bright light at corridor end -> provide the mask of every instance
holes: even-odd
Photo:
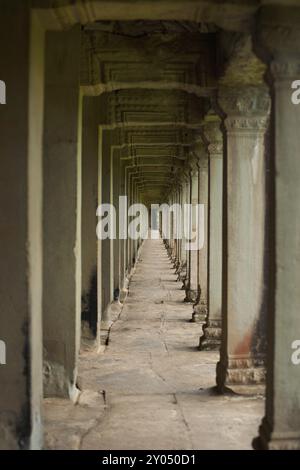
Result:
[[[141,203],[137,204],[129,205],[127,196],[119,196],[119,204],[117,208],[111,204],[100,204],[97,210],[96,214],[99,219],[96,230],[98,240],[113,239],[130,239],[134,240],[152,238],[157,238],[158,227],[163,239],[170,239],[183,240],[185,249],[189,251],[202,249],[204,245],[204,216],[205,218],[204,204],[175,204],[171,205],[165,204],[151,204],[150,209]],[[149,228],[149,220],[155,221],[155,226]]]

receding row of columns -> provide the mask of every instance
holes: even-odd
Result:
[[[275,87],[270,90],[264,85],[220,89],[218,99],[219,118],[215,112],[209,112],[204,120],[200,141],[196,142],[177,186],[171,193],[170,202],[185,205],[203,204],[205,208],[204,226],[205,240],[202,249],[185,251],[183,242],[175,244],[181,248],[174,250],[174,240],[166,238],[165,242],[175,266],[181,266],[179,279],[183,281],[186,294],[185,301],[193,304],[192,321],[203,321],[203,334],[200,339],[199,350],[221,349],[216,371],[216,386],[221,394],[229,390],[248,395],[266,393],[266,413],[258,438],[254,440],[254,446],[260,448],[299,448],[299,421],[294,417],[299,415],[299,391],[295,388],[298,372],[291,360],[291,345],[298,333],[293,302],[297,302],[294,287],[299,276],[296,267],[296,244],[298,228],[295,220],[288,222],[288,214],[296,214],[295,203],[298,174],[292,176],[286,167],[292,168],[290,157],[296,158],[295,126],[298,121],[298,110],[291,104],[289,79],[284,75],[285,69],[272,66]],[[275,192],[270,177],[275,152],[276,171]],[[271,108],[277,124],[271,118]],[[276,222],[274,227],[271,220],[274,215]],[[282,402],[288,405],[283,412]],[[192,227],[196,219],[192,214]]]
[[[44,380],[44,395],[66,397],[77,400],[77,366],[81,337],[87,339],[87,344],[99,350],[114,317],[120,310],[139,251],[141,240],[118,239],[97,241],[95,231],[97,206],[101,203],[117,203],[119,195],[128,195],[128,206],[141,200],[139,173],[129,159],[122,159],[120,149],[124,145],[115,129],[105,127],[98,120],[97,100],[83,97],[80,92],[80,25],[63,32],[46,32],[26,2],[17,1],[12,16],[8,0],[1,3],[0,49],[1,79],[9,86],[7,104],[1,107],[1,234],[1,339],[7,344],[7,365],[1,368],[0,415],[1,446],[8,448],[40,448],[42,444],[41,407]],[[266,386],[266,413],[255,446],[267,448],[300,448],[300,407],[299,368],[291,360],[291,345],[300,335],[299,259],[300,181],[299,146],[300,109],[291,102],[291,82],[299,78],[299,10],[281,18],[287,28],[283,43],[280,28],[275,28],[267,14],[258,19],[254,42],[268,68],[270,88],[250,82],[234,88],[221,86],[217,93],[222,123],[214,113],[208,114],[179,186],[172,196],[172,202],[204,205],[204,246],[201,250],[185,251],[183,242],[170,238],[168,246],[186,293],[186,300],[194,304],[192,320],[205,321],[199,349],[220,348],[220,361],[217,367],[217,385],[220,392],[230,389],[243,393]],[[84,307],[83,326],[81,335],[81,311],[82,299]],[[19,60],[16,74],[15,56]]]
[[[97,100],[83,97],[80,92],[80,55],[81,27],[77,26],[66,32],[45,32],[39,22],[26,6],[19,3],[12,18],[9,8],[3,10],[4,22],[2,44],[9,44],[4,38],[10,36],[11,57],[6,50],[1,52],[1,72],[11,91],[7,105],[1,108],[1,136],[4,167],[1,186],[1,255],[5,269],[1,270],[1,284],[5,297],[1,297],[2,311],[7,313],[7,318],[1,318],[1,336],[7,347],[7,364],[1,368],[0,430],[1,440],[0,447],[7,449],[28,448],[37,449],[42,446],[41,406],[43,397],[65,397],[75,402],[79,392],[77,385],[78,358],[81,345],[97,351],[106,340],[111,323],[120,312],[142,241],[141,236],[136,240],[120,239],[118,232],[118,212],[119,196],[127,196],[126,213],[130,205],[141,202],[141,194],[135,172],[129,161],[120,158],[120,148],[125,143],[119,141],[117,130],[100,127]],[[117,234],[114,239],[96,240],[97,206],[104,203],[115,205]],[[13,57],[21,57],[24,62],[20,63],[18,76],[14,75]],[[18,32],[13,36],[9,33],[16,27]]]

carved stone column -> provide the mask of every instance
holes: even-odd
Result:
[[[4,365],[0,357],[0,450],[37,450],[43,446],[41,411],[43,391],[42,376],[42,267],[43,263],[42,246],[43,214],[42,215],[43,155],[42,151],[44,99],[44,33],[38,20],[30,13],[30,2],[5,0],[1,2],[0,55],[0,77],[8,87],[7,103],[0,106],[0,131],[1,153],[0,192],[0,222],[1,230],[0,257],[1,261],[0,278],[0,295],[1,301],[0,324],[0,338],[6,354]]]
[[[98,205],[98,130],[97,126],[98,112],[97,100],[93,97],[84,97],[83,101],[82,158],[82,228],[81,232],[82,252],[82,288],[81,343],[84,347],[99,349],[100,344],[100,327],[101,313],[98,309],[97,274],[97,240],[95,234],[95,228],[97,224],[96,212]]]
[[[196,145],[195,149],[197,153],[198,160],[197,164],[198,168],[198,202],[204,206],[204,243],[203,247],[197,250],[198,279],[197,292],[197,298],[194,307],[192,320],[195,322],[204,322],[207,316],[207,296],[208,274],[208,155],[201,137]],[[199,226],[199,231],[203,228]]]
[[[113,300],[113,240],[109,237],[98,242],[101,244],[101,256],[99,257],[98,268],[98,290],[101,294],[101,325],[102,341],[106,336],[112,322],[110,314],[110,305]],[[114,140],[114,131],[106,130],[102,132],[100,155],[99,153],[99,170],[101,173],[101,183],[98,188],[99,194],[99,202],[102,204],[109,204],[112,202],[111,185],[111,179],[112,165],[110,153]]]
[[[127,240],[122,238],[120,241],[120,285],[121,289],[120,294],[120,300],[122,303],[126,299],[128,292],[128,287],[126,275],[126,254]],[[119,181],[120,195],[125,196],[126,194],[126,161],[122,160],[120,162],[119,177]],[[123,225],[125,225],[125,221],[127,216],[127,208],[122,207],[120,211],[119,217],[122,217]]]
[[[293,358],[297,351],[293,347],[293,343],[300,339],[300,260],[299,256],[300,236],[300,162],[299,154],[300,144],[299,132],[300,128],[300,105],[293,104],[292,95],[295,91],[292,87],[293,82],[300,79],[300,8],[280,8],[272,9],[264,8],[259,19],[257,35],[260,44],[272,58],[269,68],[273,80],[274,104],[274,125],[273,134],[275,195],[274,208],[274,262],[275,288],[272,295],[273,299],[268,318],[268,343],[266,405],[265,416],[259,431],[259,438],[254,441],[255,448],[287,450],[292,449],[300,449],[300,366]]]
[[[181,251],[182,259],[178,278],[183,284],[182,289],[185,290],[187,284],[188,274],[188,267],[189,259],[188,252],[186,249],[186,244],[187,240],[186,240],[184,227],[187,222],[186,219],[186,215],[185,207],[189,202],[190,191],[189,186],[190,182],[189,175],[185,172],[183,172],[182,177],[182,195],[181,199],[182,217],[182,236]]]
[[[79,392],[76,385],[78,357],[80,340],[81,293],[81,147],[78,143],[81,132],[81,102],[79,90],[80,59],[78,51],[80,47],[80,26],[64,32],[48,32],[46,42],[44,143],[43,172],[43,212],[44,216],[43,229],[43,329],[44,351],[44,396],[61,396],[76,400]]]
[[[181,214],[177,213],[176,220],[175,219],[176,226],[176,230],[175,249],[174,266],[176,274],[177,274],[179,268],[181,263],[181,241],[180,226],[181,222],[180,218]],[[176,186],[175,199],[175,203],[178,207],[179,209],[180,205],[180,194],[181,188],[177,182]]]
[[[181,219],[178,223],[178,229],[181,230],[179,238],[177,241],[178,245],[178,256],[176,268],[176,273],[178,276],[178,281],[181,272],[184,259],[184,256],[182,244],[182,227],[179,226],[182,225],[182,213],[183,215],[182,206],[182,197],[183,187],[182,182],[183,181],[179,180],[178,185],[178,190],[177,203],[178,203],[181,210],[181,211],[180,215]]]
[[[186,296],[184,300],[186,302],[196,303],[198,292],[198,250],[192,249],[194,250],[188,249],[189,266],[189,270],[188,283],[186,289]],[[190,171],[190,193],[191,215],[191,221],[190,219],[191,226],[190,235],[192,239],[196,232],[197,228],[196,223],[196,206],[198,203],[198,168],[196,158],[190,161],[191,168]]]
[[[171,217],[173,230],[173,246],[171,256],[171,260],[175,269],[177,268],[178,258],[178,241],[177,237],[178,223],[178,218],[172,210],[170,216]],[[171,206],[175,206],[178,202],[178,193],[177,186],[175,186],[173,190],[172,195]]]
[[[219,104],[227,116],[225,122],[227,143],[226,156],[226,188],[225,215],[226,221],[223,290],[223,309],[222,340],[220,360],[217,366],[217,387],[222,392],[228,387],[239,393],[263,392],[265,379],[265,364],[264,310],[263,306],[264,292],[265,196],[264,138],[268,123],[270,100],[266,87],[247,87],[222,89],[219,94]]]
[[[170,235],[169,246],[168,252],[170,260],[174,263],[173,256],[174,258],[174,250],[175,242],[174,238],[175,230],[175,224],[174,226],[175,219],[174,215],[172,211],[170,211],[169,216]],[[169,204],[170,207],[172,207],[174,203],[174,192],[172,191],[170,195]]]
[[[208,233],[209,267],[208,300],[208,316],[206,322],[203,326],[203,335],[200,339],[200,350],[212,350],[220,348],[221,340],[222,300],[222,223],[223,183],[223,137],[220,128],[220,120],[216,115],[210,114],[205,118],[204,135],[208,142],[209,164],[209,235]]]

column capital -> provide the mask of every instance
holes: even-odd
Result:
[[[212,113],[207,113],[209,114],[205,117],[203,129],[203,134],[207,144],[207,148],[210,158],[222,158],[223,154],[223,136],[222,132],[220,128],[221,120],[216,114]]]
[[[208,154],[205,154],[207,155],[201,157],[201,158],[198,159],[197,164],[198,170],[201,170],[208,169]]]
[[[228,133],[240,131],[250,133],[264,132],[267,128],[269,117],[271,102],[270,96],[266,86],[244,86],[235,88],[227,87],[222,87],[219,91],[219,105],[227,117],[224,122]]]
[[[183,185],[189,182],[190,175],[189,174],[189,169],[185,167],[185,168],[182,169],[181,176],[181,180]]]
[[[294,58],[290,59],[286,58],[278,58],[280,59],[273,60],[270,65],[270,69],[272,76],[276,82],[286,81],[290,82],[295,79],[299,79],[300,75],[300,58],[296,59]],[[299,40],[300,42],[300,37]]]
[[[195,152],[191,152],[189,155],[188,160],[188,166],[189,172],[192,177],[197,175],[198,169],[198,158]]]
[[[195,142],[193,148],[193,152],[196,164],[198,169],[201,168],[206,168],[208,164],[208,157],[206,145],[204,141],[203,131],[195,136]]]
[[[281,81],[290,80],[294,78],[299,78],[300,72],[300,7],[278,5],[276,6],[266,6],[262,7],[259,13],[256,24],[256,33],[254,39],[258,49],[263,56],[265,62],[269,63],[271,73],[275,81]]]
[[[195,135],[194,133],[194,140],[193,147],[192,147],[196,154],[202,154],[206,152],[205,144],[203,136],[203,132],[201,128]]]

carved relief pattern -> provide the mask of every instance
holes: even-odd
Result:
[[[220,129],[220,120],[215,120],[217,121],[207,122],[204,127],[204,133],[206,140],[207,138],[208,146],[208,151],[211,157],[215,155],[215,156],[219,156],[222,155],[223,151],[223,138],[222,133]]]
[[[294,78],[298,78],[299,80],[300,74],[300,61],[282,61],[276,60],[271,63],[270,68],[272,74],[275,79],[280,80],[291,80]]]
[[[210,155],[211,156],[218,155],[222,155],[223,151],[223,143],[221,142],[216,142],[208,145],[208,151]]]
[[[220,93],[219,102],[220,106],[227,115],[225,122],[226,127],[228,131],[239,130],[259,131],[267,128],[271,102],[269,94],[265,87],[243,87],[236,89],[222,89]]]

